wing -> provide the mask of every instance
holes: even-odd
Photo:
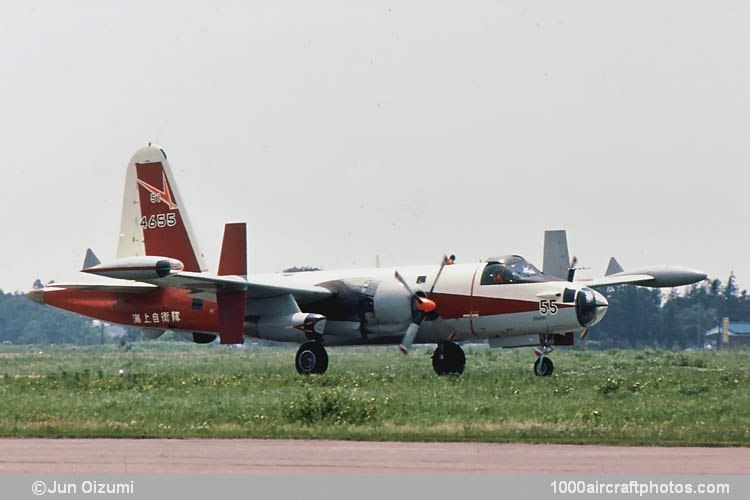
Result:
[[[654,276],[646,274],[633,274],[617,275],[617,274],[593,280],[589,282],[584,282],[589,288],[595,288],[625,284],[648,286],[652,282],[656,279]]]
[[[148,282],[161,287],[171,287],[190,290],[191,294],[197,297],[215,301],[217,292],[221,290],[230,291],[247,291],[247,300],[273,297],[290,294],[298,301],[311,302],[324,299],[334,293],[326,288],[313,285],[301,285],[289,286],[282,283],[256,279],[252,277],[245,278],[240,276],[220,276],[207,273],[180,272]]]
[[[153,290],[158,287],[170,287],[189,290],[194,297],[215,301],[218,290],[226,290],[247,291],[247,300],[275,297],[290,294],[297,300],[303,302],[314,302],[330,296],[334,293],[326,288],[318,286],[289,286],[282,284],[263,280],[245,279],[239,276],[218,276],[207,273],[182,272],[146,282],[138,282],[130,284],[103,284],[69,283],[55,282],[47,284],[45,288],[60,288],[123,293],[144,293]]]
[[[651,267],[629,272],[621,272],[600,278],[587,283],[587,286],[594,288],[624,284],[629,284],[641,286],[660,288],[674,287],[687,285],[701,281],[707,278],[705,273],[691,269],[669,266],[670,267],[663,266],[661,267]]]
[[[658,288],[665,288],[689,285],[706,279],[707,275],[700,271],[686,268],[671,266],[654,266],[626,272],[613,256],[610,260],[604,277],[585,282],[587,286],[594,288],[626,284]]]

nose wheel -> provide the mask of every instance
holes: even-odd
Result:
[[[548,356],[553,351],[552,342],[552,335],[540,335],[540,339],[541,347],[534,350],[537,357],[533,367],[535,375],[544,377],[551,376],[554,370],[554,365],[552,361]]]
[[[437,375],[459,374],[463,373],[465,365],[465,354],[460,346],[452,342],[440,342],[432,355],[432,362],[433,368]]]
[[[327,370],[328,364],[328,356],[326,351],[322,345],[318,342],[306,342],[298,350],[295,357],[295,365],[298,373],[305,375],[316,374],[323,374]]]
[[[551,359],[545,356],[541,356],[537,358],[534,364],[534,371],[535,375],[544,377],[552,375],[554,369],[554,365]]]

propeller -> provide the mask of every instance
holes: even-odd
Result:
[[[448,260],[444,255],[442,263],[430,289],[426,296],[420,295],[413,290],[397,270],[394,273],[395,278],[402,284],[412,297],[413,303],[411,322],[407,328],[399,348],[404,355],[408,353],[418,332],[420,326],[426,314],[432,312],[437,308],[437,304],[430,298]]]

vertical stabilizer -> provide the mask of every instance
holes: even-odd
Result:
[[[129,162],[127,170],[117,256],[119,258],[148,255],[169,257],[181,260],[186,271],[199,272],[207,270],[204,258],[200,251],[189,221],[183,201],[178,191],[165,152],[158,146],[150,144],[136,152]]]
[[[549,230],[545,232],[543,262],[543,273],[546,275],[564,279],[568,276],[568,271],[570,267],[570,259],[568,250],[566,230]]]
[[[82,269],[88,269],[100,264],[101,262],[91,249],[92,248],[88,248],[86,252]]]
[[[612,257],[609,262],[605,274],[605,276],[609,276],[615,274],[623,272],[623,269],[618,262],[614,257]]]

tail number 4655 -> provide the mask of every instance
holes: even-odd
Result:
[[[146,229],[160,228],[167,227],[172,227],[176,225],[176,215],[173,211],[169,213],[156,214],[149,216],[142,216],[140,222],[140,226]]]
[[[558,307],[554,300],[550,300],[544,299],[539,302],[539,310],[541,315],[555,315],[558,311]]]

